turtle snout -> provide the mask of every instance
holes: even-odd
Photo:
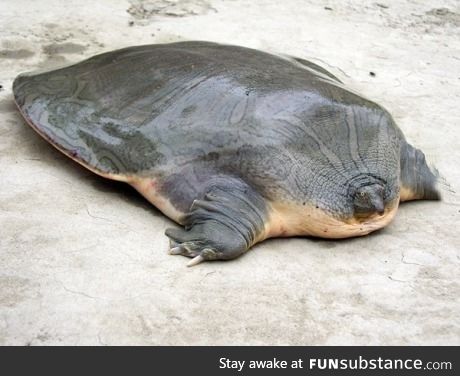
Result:
[[[384,188],[379,184],[371,184],[373,185],[364,186],[357,190],[354,196],[354,201],[353,203],[355,216],[360,217],[367,217],[376,214],[383,215],[385,211]]]

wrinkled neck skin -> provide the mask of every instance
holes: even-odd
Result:
[[[267,191],[267,196],[276,202],[283,201],[290,201],[302,206],[310,205],[323,211],[327,215],[343,223],[354,218],[358,211],[360,219],[364,214],[373,215],[372,211],[382,211],[381,204],[385,207],[398,200],[399,188],[400,150],[401,134],[390,115],[376,104],[355,96],[348,92],[340,92],[340,97],[333,101],[329,99],[312,96],[308,101],[309,107],[305,110],[299,103],[294,114],[274,114],[272,119],[267,119],[268,125],[264,134],[264,140],[272,140],[277,150],[271,150],[255,152],[246,159],[260,161],[266,154],[271,159],[265,159],[263,175],[259,180],[263,190]],[[364,185],[368,199],[355,200],[355,195]],[[272,193],[269,189],[272,181],[277,183]],[[246,174],[253,180],[254,174]],[[380,204],[377,195],[382,195]],[[369,187],[374,184],[374,189]]]
[[[373,171],[372,166],[361,171],[351,162],[344,162],[342,170],[327,166],[327,162],[294,156],[298,160],[284,177],[264,176],[264,194],[271,202],[291,202],[299,206],[312,206],[319,209],[338,220],[344,222],[349,221],[356,217],[361,218],[382,212],[399,201],[399,157],[383,159],[374,163],[378,168]],[[283,183],[273,187],[269,183],[273,180]],[[396,168],[391,168],[393,164]]]
[[[324,158],[314,160],[301,155],[296,156],[297,162],[283,181],[282,188],[272,192],[267,192],[271,206],[270,226],[267,237],[284,236],[313,236],[327,238],[345,238],[365,235],[386,226],[394,218],[399,202],[399,153],[361,157],[368,162],[359,169],[354,161],[342,161],[340,165],[332,165]]]
[[[391,211],[397,208],[400,196],[398,176],[392,176],[382,177],[377,174],[367,172],[365,173],[359,173],[349,180],[337,184],[331,191],[327,202],[313,202],[316,208],[324,211],[325,215],[330,216],[339,221],[345,223],[363,223],[378,219],[386,215]]]
[[[349,185],[345,195],[337,193],[330,195],[330,201],[322,202],[278,200],[271,203],[269,227],[266,237],[291,236],[312,236],[326,238],[345,238],[366,235],[385,226],[391,222],[395,215],[399,204],[399,191],[396,185],[390,188],[383,185],[381,181],[373,176],[367,175],[357,175],[352,185]],[[359,192],[366,192],[367,197],[355,199]]]

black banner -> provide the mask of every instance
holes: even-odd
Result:
[[[91,374],[136,375],[315,375],[459,375],[458,362],[460,356],[459,347],[96,347],[2,347],[0,351],[0,364],[3,375],[23,375],[31,372],[43,375],[87,375]]]

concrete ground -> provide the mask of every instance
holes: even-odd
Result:
[[[117,1],[1,0],[0,11],[0,344],[30,345],[55,344],[139,344],[190,345],[194,344],[387,345],[460,345],[460,197],[460,135],[459,130],[460,72],[460,9],[458,1],[364,1],[279,0]],[[391,112],[409,140],[427,153],[451,186],[444,188],[444,201],[403,204],[394,222],[384,230],[367,237],[343,241],[330,241],[301,238],[269,240],[235,261],[208,263],[186,269],[186,259],[167,255],[168,242],[163,230],[173,224],[129,187],[99,178],[59,153],[27,127],[12,104],[11,80],[21,72],[73,62],[100,52],[131,45],[183,40],[206,40],[236,44],[300,56],[324,66],[356,90],[384,105]]]

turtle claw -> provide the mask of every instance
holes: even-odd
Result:
[[[196,265],[206,260],[205,259],[201,254],[192,259],[192,260],[187,263],[187,267],[191,267]]]
[[[182,251],[181,247],[173,247],[175,248],[171,248],[169,252],[172,255],[181,255],[183,253],[183,249]]]
[[[188,257],[194,257],[198,255],[200,253],[196,251],[196,250],[192,248],[194,246],[186,243],[178,244],[177,243],[170,247],[169,254],[172,255],[180,255]]]
[[[243,240],[237,236],[238,234],[229,233],[228,227],[215,222],[211,222],[196,224],[187,229],[175,228],[166,229],[166,235],[170,238],[169,255],[179,255],[192,258],[187,266],[194,266],[204,261],[223,260],[228,260],[236,257],[245,251],[247,247]]]
[[[181,244],[175,242],[172,244],[172,248],[170,248],[169,253],[171,255],[180,255],[192,258],[192,260],[186,266],[193,266],[207,260],[212,260],[217,258],[215,250],[211,248],[206,248],[200,249],[202,250],[197,249],[197,244],[193,242],[185,242]]]
[[[264,229],[265,207],[264,199],[249,186],[239,180],[229,178],[224,181],[219,180],[208,182],[209,186],[199,198],[194,200],[188,212],[184,213],[178,221],[184,228],[168,228],[165,233],[170,239],[170,254],[192,258],[187,266],[192,266],[205,261],[234,259],[247,251],[250,246],[256,242]]]

